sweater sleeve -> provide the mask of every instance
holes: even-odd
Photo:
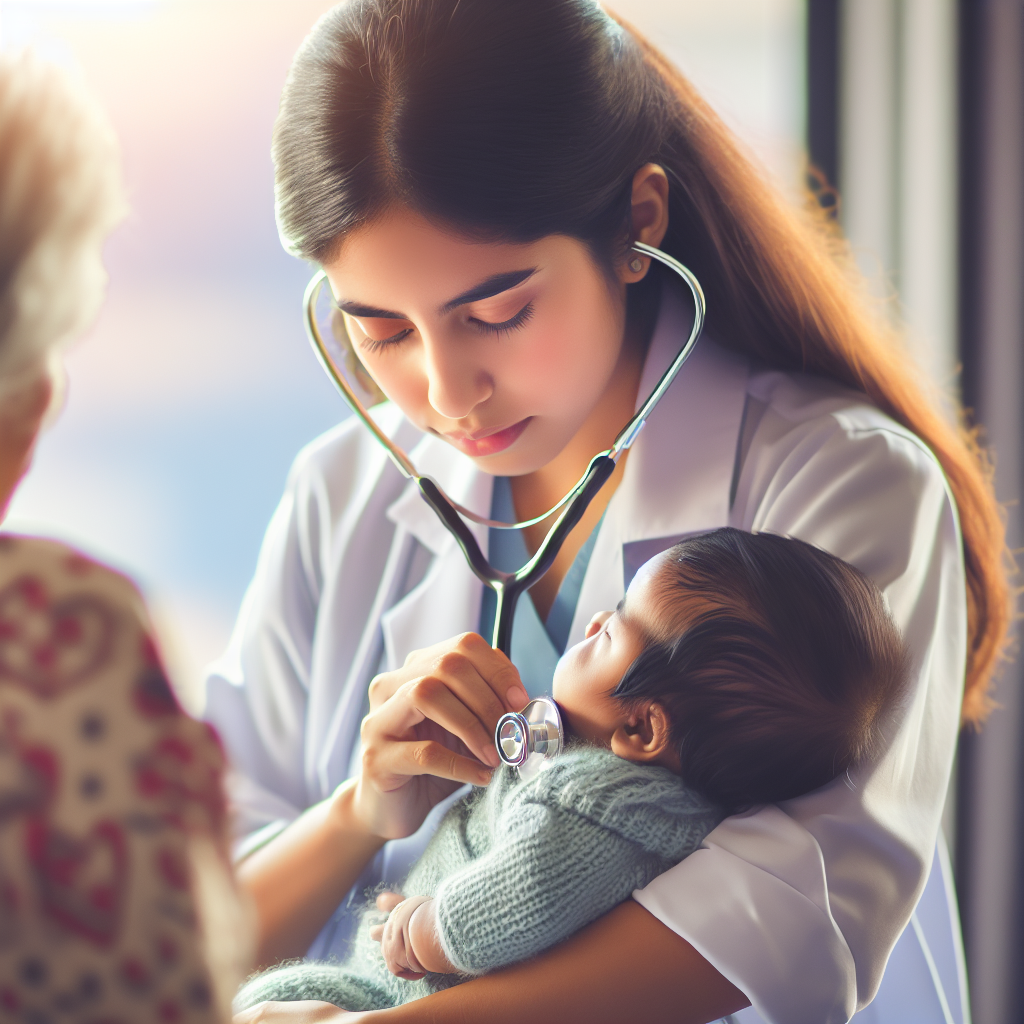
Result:
[[[495,843],[487,853],[447,878],[436,895],[440,938],[448,959],[464,974],[477,975],[529,958],[564,939],[629,897],[634,888],[649,881],[667,866],[665,860],[598,823],[571,810],[535,802],[517,802],[499,825]]]
[[[308,962],[289,962],[253,977],[243,986],[233,1001],[232,1010],[236,1014],[253,1007],[264,1001],[287,1002],[309,1000],[328,1002],[348,1011],[363,1011],[385,1009],[395,1005],[395,1001],[386,990],[371,979],[361,975],[342,964],[312,961]]]

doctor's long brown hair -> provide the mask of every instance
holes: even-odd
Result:
[[[842,246],[820,218],[788,206],[685,77],[642,37],[589,0],[347,0],[323,16],[296,55],[284,91],[274,135],[277,211],[282,238],[297,256],[324,262],[347,233],[399,201],[474,237],[524,242],[557,233],[584,240],[605,266],[625,252],[632,174],[649,161],[663,165],[670,178],[669,229],[661,247],[694,269],[708,296],[708,330],[720,343],[774,368],[814,373],[865,393],[876,406],[919,436],[938,457],[956,499],[963,533],[969,626],[965,719],[978,722],[988,709],[988,682],[1005,641],[1010,609],[1003,522],[992,492],[989,465],[970,432],[950,426],[919,378],[896,333],[869,310]]]

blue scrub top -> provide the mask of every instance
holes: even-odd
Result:
[[[550,695],[555,667],[565,648],[585,575],[601,524],[600,520],[577,554],[559,589],[546,620],[542,622],[528,592],[518,600],[513,624],[511,660],[519,671],[524,685],[531,698]],[[530,557],[521,530],[501,530],[491,528],[489,532],[489,560],[494,567],[505,572],[515,571],[527,562]],[[509,477],[496,477],[494,481],[490,519],[513,523],[516,518]],[[489,640],[492,635],[496,603],[494,592],[485,587],[480,619],[480,634]]]

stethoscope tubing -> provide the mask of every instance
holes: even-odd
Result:
[[[686,282],[694,299],[694,321],[686,342],[639,409],[619,433],[610,449],[595,455],[582,477],[554,507],[535,518],[510,524],[484,518],[449,498],[433,478],[420,474],[405,452],[391,440],[374,420],[334,362],[316,322],[315,306],[327,276],[323,269],[317,272],[307,286],[303,301],[304,321],[308,338],[321,365],[351,409],[384,448],[401,475],[416,482],[418,490],[456,540],[474,574],[495,593],[496,604],[492,646],[510,655],[512,627],[516,605],[521,594],[543,576],[555,559],[569,533],[577,525],[594,497],[612,474],[621,455],[632,446],[648,418],[692,352],[702,332],[706,308],[703,290],[691,271],[668,254],[638,241],[631,250],[668,266]],[[495,529],[522,529],[545,520],[562,509],[533,557],[514,574],[498,570],[487,560],[466,520]]]

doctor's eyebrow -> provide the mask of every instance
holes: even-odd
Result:
[[[492,297],[517,286],[533,275],[538,268],[534,267],[521,270],[501,273],[493,275],[439,307],[438,314],[443,316],[460,306]],[[350,301],[337,302],[339,309],[354,317],[395,319],[408,319],[404,314]]]
[[[537,267],[521,270],[495,274],[473,287],[462,293],[440,307],[438,313],[443,316],[462,305],[492,297],[517,286],[536,273]]]
[[[399,319],[407,319],[403,314],[349,301],[337,302],[338,308],[353,317]]]

